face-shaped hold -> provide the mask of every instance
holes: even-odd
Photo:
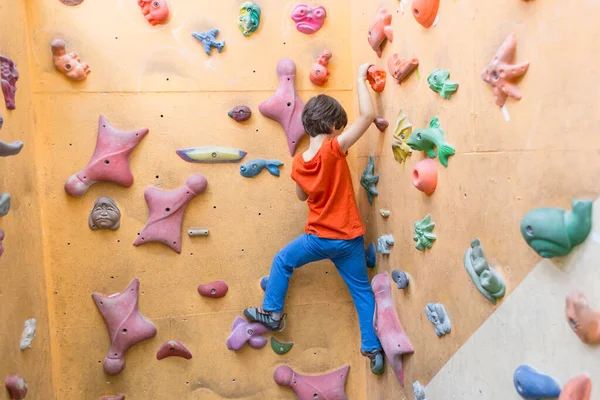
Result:
[[[166,0],[138,0],[138,4],[141,8],[143,14],[150,24],[154,25],[160,24],[164,22],[168,19],[169,15],[169,9]]]
[[[261,10],[259,6],[255,3],[250,1],[246,1],[240,6],[238,22],[238,26],[240,30],[244,36],[249,36],[258,29],[260,22]]]
[[[311,69],[309,76],[312,83],[318,86],[322,86],[327,83],[329,75],[329,70],[325,67],[329,64],[329,60],[332,58],[332,53],[328,50],[324,50],[315,63]]]
[[[327,16],[325,8],[321,6],[311,6],[304,4],[300,4],[295,6],[292,12],[291,17],[296,24],[297,31],[307,34],[312,34],[318,31],[323,26],[326,16]]]
[[[120,211],[115,202],[111,198],[103,197],[97,200],[89,216],[89,225],[92,230],[105,229],[115,230],[119,228],[120,224],[120,218],[121,216]]]
[[[17,89],[16,87],[16,83],[19,77],[19,74],[17,70],[14,61],[4,56],[0,55],[0,80],[5,100],[6,108],[13,111],[16,107],[15,97]]]
[[[51,44],[53,59],[55,67],[69,78],[76,81],[86,80],[87,74],[91,72],[90,67],[84,61],[83,63],[75,52],[67,53],[66,50],[66,42],[60,39],[56,39]]]
[[[393,78],[397,80],[398,84],[402,83],[417,67],[420,61],[416,58],[408,59],[401,58],[398,53],[393,53],[388,60],[388,69]]]
[[[367,78],[373,90],[377,92],[381,92],[384,90],[386,82],[386,72],[381,68],[373,65],[368,68],[367,74]]]
[[[570,327],[575,332],[582,342],[589,344],[600,344],[600,312],[591,309],[584,294],[579,292],[570,293],[566,298],[565,314]]]

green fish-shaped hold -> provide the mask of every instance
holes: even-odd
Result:
[[[429,75],[427,80],[430,88],[434,91],[439,93],[442,98],[446,99],[450,99],[452,95],[457,91],[459,85],[449,79],[450,71],[448,70],[444,70],[436,69]]]
[[[440,127],[439,119],[436,115],[430,122],[430,129],[417,129],[408,139],[407,144],[414,150],[425,151],[428,157],[432,158],[436,158],[436,147],[437,149],[437,154],[442,165],[446,167],[448,166],[448,157],[455,154],[455,149],[445,141],[444,132]]]
[[[523,217],[520,227],[522,235],[526,242],[543,258],[550,258],[564,256],[570,253],[573,248],[585,241],[591,230],[592,222],[592,201],[586,200],[572,200],[572,211],[567,211],[555,208],[540,208],[532,210]]]

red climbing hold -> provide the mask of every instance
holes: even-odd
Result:
[[[164,343],[159,349],[157,353],[157,360],[161,360],[167,357],[175,356],[180,357],[187,359],[191,359],[192,355],[185,345],[178,341],[174,340],[169,341]]]
[[[27,394],[28,388],[27,384],[24,378],[17,375],[13,375],[6,377],[5,381],[5,385],[10,394],[10,398],[13,400],[20,400],[25,398]]]
[[[218,280],[208,284],[200,284],[198,287],[198,291],[201,296],[213,298],[219,298],[223,297],[227,294],[228,290],[228,286],[226,282],[222,280]]]
[[[316,399],[323,400],[347,400],[348,398],[344,389],[350,367],[351,366],[347,365],[337,370],[327,374],[314,376],[308,376],[300,374],[296,372],[288,366],[280,366],[274,372],[274,379],[278,385],[290,387],[296,394],[298,400],[312,400]]]

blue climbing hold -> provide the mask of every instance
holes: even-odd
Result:
[[[217,49],[220,54],[225,44],[225,41],[216,41],[216,35],[220,32],[216,29],[211,30],[206,32],[193,32],[192,36],[202,42],[205,51],[207,55],[211,55],[211,50],[213,47]]]
[[[559,396],[561,391],[561,387],[557,380],[547,375],[541,374],[529,365],[521,365],[516,369],[513,377],[514,385],[517,391],[522,398],[528,400],[534,400],[550,398],[555,398]]]
[[[267,283],[268,285],[269,276],[265,276],[261,279],[260,284],[260,285],[263,291],[266,291]]]
[[[366,259],[366,263],[368,268],[374,268],[376,264],[376,248],[374,243],[371,243],[365,252]]]

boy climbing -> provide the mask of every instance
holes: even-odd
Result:
[[[309,100],[302,113],[302,121],[305,131],[310,137],[310,145],[306,151],[294,157],[291,176],[296,183],[296,195],[302,201],[307,201],[309,212],[304,234],[294,240],[276,254],[272,264],[262,308],[247,308],[243,313],[251,322],[259,322],[271,330],[284,330],[286,314],[282,314],[290,277],[295,269],[309,263],[327,259],[331,260],[344,280],[352,297],[358,316],[361,335],[361,354],[370,359],[373,373],[382,374],[384,363],[381,345],[373,328],[373,319],[375,303],[367,272],[364,244],[365,228],[360,216],[354,195],[352,179],[346,158],[350,147],[360,139],[370,126],[375,117],[373,106],[367,87],[367,69],[372,64],[364,64],[359,67],[357,88],[359,104],[359,117],[345,132],[341,133],[347,124],[347,114],[338,101],[326,95],[319,95]]]

